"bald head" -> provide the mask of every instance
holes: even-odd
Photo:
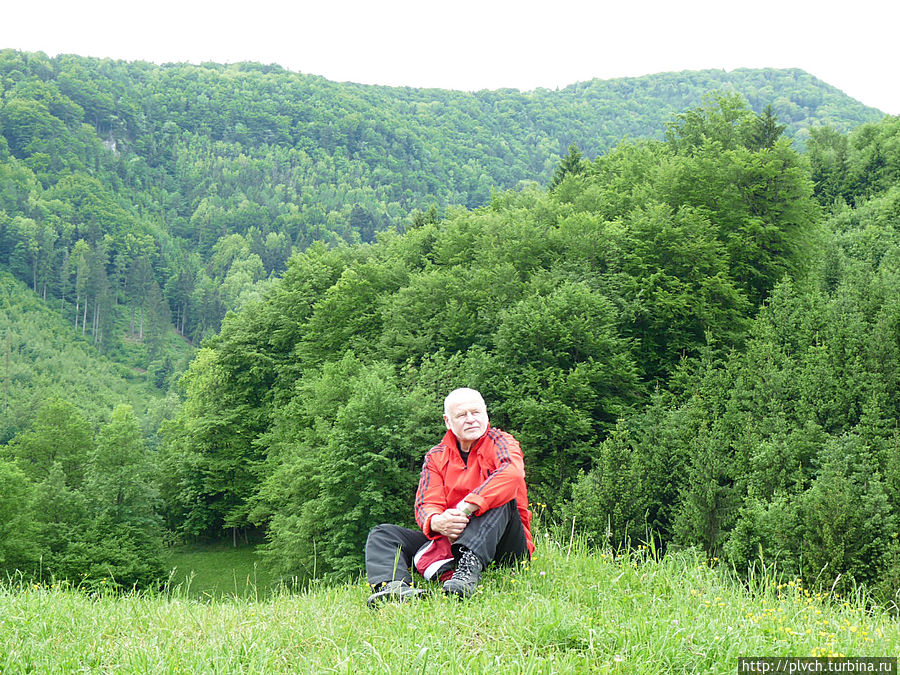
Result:
[[[471,400],[476,402],[480,402],[481,406],[487,408],[482,396],[477,390],[469,388],[457,388],[449,393],[445,398],[444,403],[444,414],[449,415],[450,407],[460,400]]]
[[[444,409],[444,419],[447,429],[453,432],[460,444],[460,449],[466,452],[487,430],[489,422],[485,403],[480,393],[476,390],[468,388],[461,388],[453,391],[445,398]]]

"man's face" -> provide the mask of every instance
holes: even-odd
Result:
[[[447,429],[452,431],[459,441],[469,443],[473,442],[481,437],[486,432],[489,422],[484,400],[476,392],[471,393],[461,393],[448,402],[447,409],[444,419]]]

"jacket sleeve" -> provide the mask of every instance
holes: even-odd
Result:
[[[506,433],[500,433],[494,439],[494,456],[491,460],[493,467],[484,481],[465,497],[465,501],[477,506],[479,513],[495,508],[517,498],[518,493],[525,487],[525,479],[524,458],[518,442],[510,435]]]
[[[439,464],[442,457],[442,446],[436,446],[426,453],[423,463],[420,479],[416,495],[414,508],[416,521],[425,535],[431,539],[437,539],[440,535],[431,531],[430,527],[431,519],[434,515],[442,513],[448,506],[445,502],[444,477]]]

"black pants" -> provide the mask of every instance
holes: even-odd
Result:
[[[515,499],[506,504],[471,518],[463,533],[453,544],[451,549],[455,557],[459,558],[460,548],[464,547],[474,552],[485,568],[493,561],[507,563],[529,557],[526,537]],[[386,581],[397,580],[412,582],[410,570],[415,552],[429,540],[421,531],[388,524],[375,526],[369,533],[365,549],[367,577],[369,583],[374,586]]]

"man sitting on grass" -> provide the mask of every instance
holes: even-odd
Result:
[[[504,563],[530,557],[533,550],[523,456],[518,443],[510,434],[490,427],[485,401],[477,390],[462,388],[451,392],[445,399],[443,416],[447,431],[440,443],[426,453],[415,501],[415,519],[421,531],[388,524],[377,525],[369,534],[366,545],[367,579],[375,591],[367,601],[371,607],[384,600],[405,601],[425,593],[425,589],[412,587],[410,570],[412,565],[428,579],[442,579],[444,593],[464,597],[474,595],[483,569],[494,560]]]

